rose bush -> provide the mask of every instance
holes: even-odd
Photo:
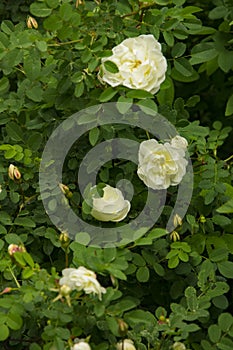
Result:
[[[91,350],[115,350],[123,347],[140,350],[233,350],[232,284],[233,274],[233,207],[232,134],[233,96],[232,1],[162,0],[84,0],[21,0],[15,1],[1,0],[0,5],[0,225],[0,350]],[[46,143],[58,126],[62,126],[60,134],[83,128],[86,132],[70,146],[61,138],[61,147],[68,152],[62,160],[56,146],[50,163],[45,162],[45,189],[41,192],[39,176]],[[79,181],[79,170],[88,158],[86,154],[105,143],[104,153],[97,153],[87,165],[87,177],[82,179],[86,193],[96,183],[100,193],[97,211],[100,218],[118,220],[112,221],[95,220],[91,214],[92,207],[83,195]],[[134,223],[143,210],[154,220],[154,214],[162,209],[161,215],[150,229],[142,219],[140,229]],[[186,173],[185,156],[189,154],[193,164],[193,183],[189,183],[188,166]],[[167,186],[165,206],[161,208],[161,192],[148,191],[148,185],[161,189]],[[137,174],[137,152],[139,148],[141,155],[142,182]],[[185,204],[191,186],[193,191],[186,216],[181,215]],[[101,197],[103,183],[112,188],[106,201]],[[63,167],[60,176],[50,171],[53,164]],[[127,180],[121,188],[124,198],[115,189],[122,180]],[[166,228],[170,219],[177,231],[168,232]],[[122,140],[116,147],[108,141],[117,138]],[[153,212],[146,204],[152,194]],[[79,224],[75,223],[73,213],[80,218]],[[70,118],[84,111],[80,119]],[[44,200],[48,202],[48,211],[43,207]],[[68,224],[73,228],[74,234],[70,234]],[[109,123],[113,116],[117,117],[114,123]],[[51,185],[51,178],[55,179],[56,186]],[[93,235],[88,231],[91,224],[93,228]],[[167,130],[167,120],[173,126]],[[96,182],[91,178],[94,170]],[[183,197],[178,191],[183,187]],[[130,209],[125,199],[130,199]],[[126,123],[131,118],[132,126]],[[181,186],[184,178],[186,186]],[[60,198],[63,206],[60,211]]]
[[[137,37],[125,39],[124,41],[112,49],[113,55],[109,57],[102,58],[99,77],[100,81],[108,84],[114,87],[120,85],[133,89],[142,89],[154,94],[160,89],[160,86],[165,79],[165,75],[167,68],[167,63],[165,58],[162,53],[160,43],[155,39],[153,35],[141,35]],[[118,71],[114,73],[111,72],[106,68],[105,63],[110,61],[116,65]]]

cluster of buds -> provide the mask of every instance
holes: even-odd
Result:
[[[161,315],[158,320],[157,323],[160,325],[168,324],[168,326],[170,322],[169,318],[167,318],[163,315]]]
[[[177,226],[181,226],[182,224],[182,220],[180,216],[176,213],[173,218],[173,224],[175,229]],[[175,231],[172,231],[170,235],[170,239],[175,242],[178,240],[180,240],[180,236],[178,232],[174,230]]]
[[[60,189],[62,192],[66,197],[66,198],[70,199],[72,196],[73,195],[68,186],[65,185],[61,183],[59,185]]]
[[[8,175],[11,180],[15,181],[19,181],[21,178],[21,174],[19,170],[15,165],[11,164],[10,165],[8,169]]]
[[[175,342],[172,347],[173,350],[186,350],[186,348],[185,344],[184,344],[180,342]]]
[[[13,255],[17,252],[22,253],[26,252],[26,251],[25,247],[21,245],[11,244],[8,247],[8,252],[11,257],[13,257]]]
[[[38,24],[36,20],[36,19],[31,16],[28,16],[26,23],[28,28],[30,29],[33,28],[37,29],[38,28]]]

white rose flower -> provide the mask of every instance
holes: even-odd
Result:
[[[73,350],[91,350],[91,348],[89,344],[87,342],[81,341],[81,342],[74,344],[74,346],[70,349]]]
[[[178,135],[177,135],[173,138],[172,138],[170,142],[172,147],[177,148],[182,148],[186,150],[188,146],[188,143],[186,139],[185,138]]]
[[[120,44],[113,48],[113,56],[102,58],[99,78],[102,83],[105,82],[114,87],[120,85],[122,85],[132,89],[140,89],[145,90],[153,94],[157,92],[160,88],[161,83],[165,80],[165,75],[167,68],[167,62],[161,51],[161,44],[155,39],[153,35],[139,35],[141,36],[126,39]],[[117,66],[119,71],[116,73],[112,73],[107,70],[103,63],[107,61],[111,61]]]
[[[174,343],[172,348],[174,349],[172,350],[186,350],[186,346],[182,343],[180,342],[176,342]]]
[[[124,199],[122,192],[118,189],[107,185],[103,189],[103,197],[97,198],[93,197],[93,208],[90,214],[95,218],[100,221],[107,221],[118,222],[124,219],[127,215],[129,211],[131,206],[129,201]],[[97,186],[95,186],[90,189],[92,190]]]
[[[63,269],[62,273],[63,277],[60,279],[59,283],[62,287],[63,285],[67,286],[73,290],[75,289],[79,291],[83,290],[87,294],[97,294],[100,300],[102,299],[102,294],[106,293],[106,289],[102,287],[99,283],[96,278],[96,274],[93,271],[89,270],[82,266],[81,266],[77,269],[73,268],[69,268]]]
[[[153,189],[166,189],[170,186],[174,186],[180,183],[182,179],[186,172],[187,161],[185,158],[185,152],[184,148],[179,148],[173,147],[170,143],[160,144],[154,139],[150,139],[152,140],[144,141],[140,144],[139,151],[139,161],[137,173],[139,177],[145,184],[147,186]]]
[[[130,339],[124,339],[124,341],[121,341],[116,344],[116,349],[119,350],[123,350],[121,349],[128,350],[136,350],[136,349],[132,340]]]

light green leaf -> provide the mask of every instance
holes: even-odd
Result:
[[[37,2],[33,2],[30,6],[30,11],[32,14],[32,15],[40,17],[45,17],[49,16],[52,12],[52,9],[48,7],[47,7],[45,2],[41,3]]]
[[[1,327],[0,336],[0,341],[3,341],[7,339],[9,335],[10,331],[9,333],[9,328],[4,324],[0,326]]]
[[[229,116],[233,114],[233,93],[229,98],[227,102],[225,113],[226,116]]]
[[[117,94],[117,90],[115,90],[111,87],[108,87],[107,89],[102,92],[99,98],[99,101],[102,102],[106,102],[110,100]]]

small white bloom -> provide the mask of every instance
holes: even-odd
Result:
[[[173,345],[172,349],[175,350],[186,350],[186,347],[183,343],[179,342],[175,342]]]
[[[127,215],[129,211],[131,206],[129,201],[124,199],[122,192],[118,189],[107,185],[103,189],[103,197],[97,198],[93,197],[93,208],[91,212],[91,215],[98,220],[108,222],[106,221],[118,222],[124,219]],[[97,186],[95,186],[90,189],[92,190]]]
[[[0,184],[0,194],[2,191],[2,186]]]
[[[182,148],[186,150],[187,146],[188,148],[188,143],[186,139],[185,138],[178,135],[177,135],[173,138],[172,138],[170,142],[172,147],[177,148]]]
[[[166,189],[170,186],[174,186],[180,183],[182,179],[186,172],[187,161],[185,158],[185,152],[183,148],[179,148],[173,147],[170,143],[160,144],[154,139],[150,139],[152,140],[144,141],[140,144],[139,151],[139,161],[137,173],[139,177],[145,184],[147,186],[153,189]]]
[[[139,35],[141,36],[126,39],[112,50],[113,54],[112,56],[102,58],[99,78],[102,83],[105,82],[114,87],[120,85],[122,85],[132,89],[140,89],[145,90],[153,94],[157,92],[160,88],[161,83],[165,80],[165,75],[167,68],[167,62],[161,51],[161,44],[155,39],[153,35]],[[107,70],[104,65],[105,61],[111,61],[117,66],[119,71],[116,73],[112,73]]]
[[[119,350],[123,350],[121,349],[128,350],[136,350],[136,349],[132,340],[130,339],[124,339],[124,340],[117,343],[116,345],[116,349]]]
[[[63,277],[60,279],[59,284],[68,286],[71,290],[75,290],[79,291],[83,290],[87,294],[97,294],[100,300],[101,300],[102,296],[102,294],[106,293],[106,289],[102,287],[99,283],[96,278],[96,274],[93,271],[89,270],[82,266],[81,266],[77,269],[73,268],[69,268],[63,269],[62,273]]]
[[[82,341],[76,344],[74,344],[74,346],[70,349],[73,350],[91,350],[91,348],[89,344],[86,342]]]

